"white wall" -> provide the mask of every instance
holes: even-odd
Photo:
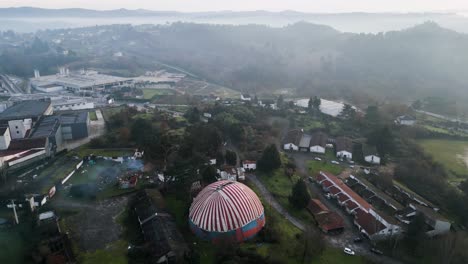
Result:
[[[365,161],[372,164],[380,164],[381,159],[380,158],[380,157],[373,155],[369,155],[365,157]]]
[[[256,165],[255,163],[253,164],[243,164],[243,168],[246,170],[256,170]]]
[[[12,139],[19,139],[24,138],[26,131],[25,125],[23,120],[10,120],[12,121],[8,121],[9,128],[10,130],[10,134]]]
[[[346,158],[351,160],[352,158],[352,153],[351,153],[347,151],[340,151],[338,152],[337,152],[336,156],[340,158],[346,157]]]
[[[317,153],[319,153],[324,154],[326,150],[325,149],[324,147],[318,146],[311,146],[310,148],[310,152]]]
[[[284,144],[284,149],[287,150],[291,150],[298,151],[299,149],[299,147],[291,143],[286,143],[288,144]]]
[[[77,102],[75,103],[63,104],[59,105],[55,105],[53,106],[54,110],[58,111],[69,110],[75,110],[94,109],[95,107],[95,106],[93,102]]]
[[[411,120],[400,120],[400,125],[406,125],[411,126],[415,124],[415,121]]]
[[[437,220],[433,228],[435,229],[428,232],[426,233],[430,236],[433,236],[443,234],[450,232],[451,223],[449,222]]]
[[[26,161],[39,156],[46,154],[46,152],[45,150],[41,150],[41,151],[35,153],[24,157],[13,161],[11,162],[9,162],[9,166],[12,166]]]
[[[62,91],[65,89],[61,86],[56,86],[44,88],[39,86],[35,88],[37,89],[36,90],[47,93],[49,93]]]
[[[5,133],[4,134],[0,136],[0,150],[4,150],[8,149],[9,145],[10,145],[11,139],[10,131],[9,129],[5,129]]]

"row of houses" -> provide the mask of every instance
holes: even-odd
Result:
[[[317,132],[310,134],[305,133],[300,129],[299,129],[289,131],[283,140],[283,149],[289,151],[294,151],[309,152],[319,154],[325,154],[327,148],[334,148],[336,157],[345,160],[353,160],[353,141],[347,137],[339,137],[335,139],[328,137],[328,135],[322,132]],[[380,164],[381,160],[375,147],[366,146],[363,148],[364,158],[367,163],[374,164]]]
[[[376,239],[401,233],[403,231],[396,220],[380,212],[349,187],[340,179],[331,173],[325,172],[321,172],[316,176],[316,181],[322,188],[325,192],[329,192],[332,197],[337,200],[338,204],[343,207],[344,207],[347,213],[353,216],[354,220],[353,221],[362,234],[372,239]]]
[[[444,234],[449,232],[451,227],[450,221],[437,212],[434,208],[413,202],[409,202],[404,206],[385,193],[378,189],[370,183],[364,180],[351,175],[344,182],[333,174],[321,171],[316,180],[322,187],[324,191],[329,192],[332,197],[336,199],[338,203],[345,208],[346,212],[354,217],[354,223],[359,229],[364,234],[370,238],[378,238],[401,233],[417,214],[421,214],[424,216],[426,225],[425,229],[428,236],[432,236]]]

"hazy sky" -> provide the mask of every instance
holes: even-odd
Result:
[[[0,7],[6,7],[31,6],[49,8],[57,8],[76,7],[92,9],[116,9],[121,8],[136,9],[141,8],[155,10],[198,11],[207,11],[230,10],[240,11],[249,10],[268,10],[272,11],[293,10],[308,12],[353,12],[357,11],[366,12],[410,12],[433,11],[468,11],[468,0],[0,0]]]

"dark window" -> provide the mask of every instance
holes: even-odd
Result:
[[[14,127],[17,129],[18,129],[18,126]]]

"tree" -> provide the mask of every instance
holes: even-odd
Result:
[[[258,104],[258,100],[259,102],[257,95],[255,95],[252,102],[254,103],[252,104]]]
[[[237,156],[236,152],[230,150],[226,150],[225,159],[227,164],[233,166],[235,166],[237,163]]]
[[[301,209],[305,208],[308,204],[311,198],[309,193],[305,182],[299,179],[293,187],[292,193],[289,199],[290,204],[299,209]]]
[[[344,106],[342,110],[338,116],[344,119],[354,119],[356,112],[354,108],[350,105],[348,104],[344,104]]]
[[[279,108],[283,108],[284,104],[284,99],[282,95],[280,95],[277,100],[277,107]]]
[[[383,158],[386,154],[393,153],[394,149],[394,136],[388,126],[384,126],[379,128],[378,128],[373,131],[367,136],[367,140],[368,144],[375,146],[379,155]]]
[[[366,110],[365,118],[369,125],[374,125],[380,122],[380,116],[379,111],[377,106],[368,106]]]
[[[406,239],[407,245],[411,250],[411,251],[415,251],[418,247],[421,241],[423,241],[426,237],[426,230],[425,217],[422,213],[417,213],[413,218],[408,227],[406,235]]]
[[[185,116],[190,123],[195,123],[200,121],[200,112],[198,108],[196,107],[194,107],[190,109],[185,113]]]
[[[314,98],[312,97],[310,97],[308,103],[308,110],[311,111],[313,110],[314,106]]]
[[[258,162],[257,165],[258,169],[265,172],[270,172],[281,167],[281,158],[279,153],[275,145],[271,144],[271,145],[267,146],[263,152],[262,156]]]
[[[321,99],[316,96],[313,98],[313,102],[312,104],[314,109],[316,110],[320,110],[321,100]]]
[[[136,142],[138,146],[142,146],[145,145],[146,141],[152,133],[153,127],[152,129],[152,125],[150,121],[143,119],[139,118],[135,120],[135,121],[132,125],[130,130],[131,134],[132,140]]]
[[[127,145],[131,137],[131,133],[129,128],[125,127],[121,127],[123,128],[120,128],[118,133],[119,135],[119,140],[125,145]]]
[[[202,179],[205,184],[209,184],[214,182],[217,181],[217,172],[215,167],[210,165],[205,167],[202,173]]]
[[[303,240],[303,248],[302,263],[311,263],[314,257],[321,255],[326,246],[325,242],[321,234],[313,229],[312,229],[309,225],[303,233],[302,232]]]

